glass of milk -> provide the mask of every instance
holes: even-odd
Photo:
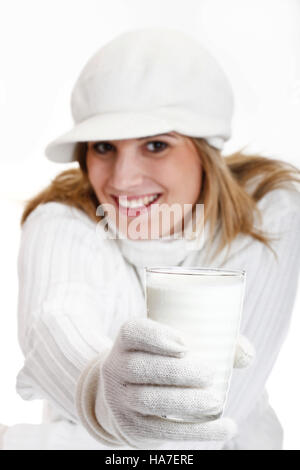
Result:
[[[246,271],[235,271],[212,268],[176,267],[145,267],[145,276],[147,313],[150,319],[166,324],[180,332],[190,352],[199,354],[199,361],[211,367],[214,373],[214,380],[211,390],[218,395],[223,403],[223,408],[221,414],[210,416],[205,416],[196,420],[188,419],[188,421],[203,421],[220,418],[224,411],[232,373],[237,340],[239,334],[246,279]],[[164,416],[164,418],[182,420],[173,416]]]

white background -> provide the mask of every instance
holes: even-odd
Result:
[[[299,134],[300,108],[300,0],[294,0],[171,0],[108,0],[43,0],[3,0],[0,7],[0,128],[1,142],[0,195],[1,220],[0,271],[1,292],[0,301],[0,422],[11,425],[18,423],[39,423],[41,418],[41,401],[25,402],[15,393],[15,378],[22,365],[22,355],[17,342],[17,256],[19,237],[19,220],[22,208],[21,201],[28,198],[44,187],[54,175],[69,166],[49,162],[43,154],[47,143],[70,128],[72,124],[69,102],[72,87],[81,69],[92,54],[103,44],[119,33],[134,28],[160,26],[175,27],[191,33],[205,43],[220,61],[231,79],[236,94],[236,108],[233,137],[226,147],[226,154],[241,147],[286,160],[300,166]],[[300,356],[300,343],[298,339],[300,328],[300,296],[298,292],[289,334],[268,382],[270,400],[285,429],[285,449],[300,449],[300,437],[296,426],[300,419],[300,386],[298,360]]]

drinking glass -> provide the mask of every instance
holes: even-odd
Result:
[[[221,413],[194,419],[188,419],[188,421],[203,421],[220,418],[224,411],[232,374],[235,353],[240,326],[246,281],[246,271],[237,271],[214,268],[182,267],[158,267],[145,267],[145,278],[147,313],[148,318],[173,327],[180,332],[190,352],[199,356],[199,361],[211,367],[214,373],[214,378],[211,390],[219,397],[223,405]],[[183,421],[180,417],[173,416],[165,416],[165,418]]]

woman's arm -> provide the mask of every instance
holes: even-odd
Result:
[[[46,399],[59,410],[64,417],[76,423],[79,419],[75,406],[75,396],[78,378],[88,363],[111,346],[110,329],[113,321],[114,307],[111,301],[114,297],[115,274],[111,275],[110,271],[116,272],[116,257],[106,244],[106,253],[102,251],[96,233],[96,226],[80,215],[78,211],[59,203],[49,203],[37,208],[26,221],[22,231],[18,260],[19,293],[18,302],[18,325],[19,343],[24,355],[24,364],[17,377],[16,389],[24,400]],[[110,285],[109,278],[114,281]]]
[[[241,332],[252,342],[256,350],[256,358],[252,366],[245,370],[234,370],[226,408],[224,415],[233,418],[239,425],[249,414],[264,391],[265,386],[287,334],[289,327],[295,299],[300,265],[300,195],[291,193],[291,198],[287,193],[280,191],[273,192],[262,205],[265,214],[264,227],[271,234],[278,236],[278,240],[271,243],[277,254],[277,261],[269,249],[259,242],[252,241],[242,251],[237,253],[226,262],[226,267],[246,269],[247,273],[247,284],[241,328]],[[282,393],[288,397],[288,391],[282,384]],[[268,200],[272,202],[270,211],[266,206]]]
[[[19,260],[20,291],[19,296],[19,340],[26,359],[24,365],[18,376],[17,390],[24,399],[46,398],[60,410],[69,419],[76,422],[79,418],[74,405],[77,382],[83,371],[110,342],[109,338],[112,310],[109,306],[108,297],[112,295],[112,287],[103,289],[102,268],[116,270],[113,253],[103,261],[103,253],[94,247],[94,239],[90,237],[91,230],[83,230],[82,220],[68,219],[61,214],[54,216],[39,214],[39,220],[31,220],[23,231]],[[249,370],[234,371],[225,414],[240,423],[245,419],[259,398],[285,338],[296,292],[300,257],[299,237],[300,223],[299,211],[292,208],[274,216],[270,230],[275,233],[284,232],[280,240],[273,245],[278,255],[278,263],[270,250],[260,243],[252,241],[242,251],[229,258],[227,265],[232,268],[247,269],[247,288],[241,330],[255,345],[257,352],[256,361]],[[219,443],[207,443],[203,448],[222,448]],[[103,342],[106,336],[107,345]]]

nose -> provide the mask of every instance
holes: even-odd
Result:
[[[138,163],[138,156],[135,155],[133,150],[126,149],[119,152],[113,163],[112,172],[110,181],[110,185],[119,191],[125,191],[141,186],[143,179],[139,161]]]

